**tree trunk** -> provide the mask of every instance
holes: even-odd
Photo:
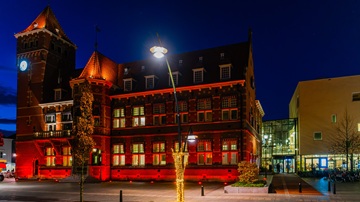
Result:
[[[83,202],[83,198],[84,184],[84,163],[82,163],[81,171],[80,184],[80,202]]]

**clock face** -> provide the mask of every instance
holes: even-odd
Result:
[[[20,69],[21,71],[25,71],[28,67],[28,65],[27,61],[24,60],[20,62]]]

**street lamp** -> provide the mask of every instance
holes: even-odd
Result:
[[[176,89],[174,81],[172,72],[168,61],[166,56],[164,55],[167,53],[167,49],[161,46],[161,43],[159,36],[158,37],[160,45],[160,46],[155,46],[150,49],[150,51],[156,58],[160,58],[164,57],[165,59],[169,74],[171,82],[173,89],[176,111],[176,119],[178,126],[177,125],[178,135],[178,150],[174,149],[172,149],[176,172],[176,176],[177,198],[177,202],[184,202],[184,175],[185,169],[187,162],[184,160],[187,158],[188,154],[189,153],[185,152],[185,148],[186,142],[183,146],[182,144],[181,127],[180,118],[179,107],[176,93]]]
[[[265,143],[264,147],[265,145],[265,151],[264,149],[265,153],[264,157],[265,163],[265,178],[267,178],[267,152],[266,154],[267,150],[267,145],[268,135],[264,135]]]

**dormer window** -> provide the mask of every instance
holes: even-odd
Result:
[[[128,73],[128,68],[125,68],[124,71],[124,75],[127,75]]]
[[[176,72],[172,72],[174,83],[175,86],[178,86],[178,82],[179,74],[181,75],[177,70]],[[170,74],[169,75],[169,86],[172,87],[172,84]]]
[[[231,65],[229,64],[225,64],[227,65],[222,65],[218,66],[220,67],[220,80],[230,79],[231,77]]]
[[[60,89],[54,89],[55,93],[54,91],[54,100],[57,101],[62,99],[62,90]]]
[[[124,83],[124,91],[132,91],[132,87],[133,79],[131,78],[127,78],[129,79],[123,79]]]
[[[183,60],[179,60],[179,65],[182,65],[183,64]]]
[[[201,57],[203,56],[199,57],[199,62],[202,62],[203,61],[203,57]]]
[[[193,83],[199,83],[203,82],[203,76],[205,69],[203,68],[196,68],[198,69],[193,69]]]
[[[145,86],[146,84],[145,88],[148,89],[153,89],[155,84],[155,78],[158,78],[153,75],[149,75],[151,76],[145,76]]]
[[[145,71],[145,66],[141,66],[141,71]]]
[[[223,60],[225,56],[225,54],[224,53],[220,53],[220,59]]]

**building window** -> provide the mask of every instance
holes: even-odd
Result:
[[[331,121],[332,123],[336,123],[337,122],[337,118],[336,114],[332,114],[331,117]]]
[[[179,108],[180,120],[181,123],[188,123],[188,105],[186,101],[179,101],[178,104]],[[175,123],[177,123],[177,118],[175,113]],[[174,109],[176,107],[175,105]]]
[[[231,77],[231,65],[227,64],[225,65],[220,65],[220,78],[221,80],[230,79]]]
[[[116,144],[114,145],[113,146],[113,166],[124,166],[125,164],[125,153],[124,144]]]
[[[70,121],[71,123],[72,119],[71,112],[69,111],[65,112],[63,112],[61,118],[62,116],[62,122],[69,122]]]
[[[63,159],[63,166],[72,166],[72,160],[71,147],[67,146],[66,147],[62,147]]]
[[[124,81],[124,91],[132,91],[132,79],[131,78],[130,79],[126,79],[122,80]]]
[[[153,125],[165,125],[166,123],[165,105],[166,104],[161,103],[157,103],[159,104],[154,104],[153,107]]]
[[[48,131],[56,131],[56,124],[47,124],[47,127]]]
[[[175,141],[174,144],[174,149],[177,153],[179,150],[179,145],[178,141]],[[188,144],[185,145],[185,141],[182,142],[182,147],[186,146],[185,150],[183,151],[187,152],[188,150]]]
[[[208,122],[212,121],[211,99],[210,98],[206,98],[204,99],[198,99],[197,102],[197,121],[200,122]]]
[[[223,60],[225,56],[225,54],[224,53],[220,53],[220,59]]]
[[[157,143],[153,143],[153,165],[166,165],[166,158],[165,147],[165,143],[163,142],[155,142]]]
[[[360,123],[356,124],[358,125],[357,129],[358,127],[357,131],[360,132]]]
[[[119,109],[114,109],[113,112],[113,128],[124,128],[125,126],[125,109],[123,108],[117,108]]]
[[[49,114],[45,115],[45,123],[56,123],[56,118],[55,114]]]
[[[175,86],[178,86],[178,82],[179,74],[180,74],[177,70],[176,72],[172,72],[174,82]],[[169,75],[169,86],[172,87],[172,84],[170,74]]]
[[[92,152],[92,156],[91,154],[92,160],[92,165],[101,165],[102,160],[101,151],[100,149],[94,148]]]
[[[355,92],[357,93],[353,93],[352,96],[352,101],[360,101],[360,92]]]
[[[54,95],[54,100],[56,101],[61,100],[62,96],[61,98],[61,89],[55,89],[54,92],[55,90]]]
[[[211,141],[205,140],[200,140],[197,145],[197,161],[198,165],[211,165],[212,163],[212,152]]]
[[[145,88],[148,89],[153,89],[155,84],[155,76],[153,75],[149,76],[145,76],[145,84],[146,82],[145,86],[146,84]]]
[[[132,144],[132,166],[144,166],[145,164],[145,159],[144,148],[144,144],[142,143],[134,143],[136,144]]]
[[[203,78],[204,68],[199,68],[197,69],[193,69],[193,83],[199,83],[203,82]]]
[[[236,165],[237,163],[237,141],[235,140],[223,140],[222,145],[222,164],[225,165]]]
[[[54,148],[50,147],[47,147],[45,150],[45,156],[46,162],[46,166],[53,166],[57,165],[55,163],[55,153]]]
[[[133,107],[133,108],[132,112],[133,118],[132,126],[135,127],[141,126],[145,126],[145,120],[144,111],[144,107]]]
[[[322,133],[320,132],[314,132],[314,140],[322,140]]]
[[[222,120],[237,120],[238,116],[237,100],[235,96],[229,96],[227,97],[223,97],[222,100]]]
[[[94,126],[96,127],[100,126],[100,117],[94,117]]]

